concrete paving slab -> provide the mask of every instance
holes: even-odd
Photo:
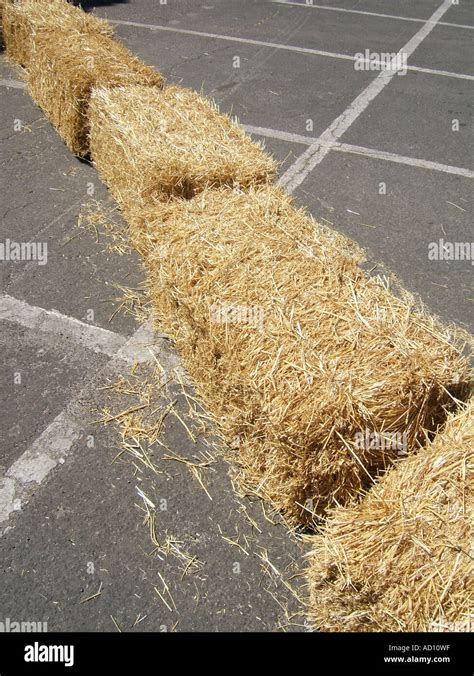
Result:
[[[465,80],[447,78],[426,74],[409,72],[403,76],[396,75],[389,85],[373,102],[365,113],[358,118],[352,126],[341,138],[342,142],[363,146],[411,157],[472,169],[472,117],[471,104],[474,91],[474,82]],[[453,131],[457,126],[456,119],[459,123],[459,131]]]
[[[415,51],[409,62],[413,65],[474,76],[474,59],[465,57],[472,52],[473,31],[447,26],[436,26],[428,37]]]
[[[299,202],[309,207],[316,219],[327,219],[334,227],[357,241],[370,252],[372,263],[384,263],[402,282],[405,287],[420,295],[429,308],[447,321],[454,321],[472,332],[474,328],[474,289],[472,283],[473,266],[471,260],[429,260],[429,244],[442,239],[446,242],[469,242],[472,238],[472,183],[470,179],[417,168],[401,166],[375,159],[332,152],[296,192]],[[381,182],[386,184],[386,194],[379,194]]]
[[[265,2],[223,0],[208,2],[194,2],[190,0],[173,0],[164,5],[152,0],[138,0],[133,3],[133,19],[130,18],[130,9],[125,3],[97,9],[97,13],[111,20],[118,19],[152,24],[167,25],[177,28],[209,32],[307,47],[352,55],[367,48],[376,51],[397,51],[416,31],[409,22],[397,22],[393,25],[383,18],[311,9],[306,9]]]
[[[474,26],[474,8],[471,3],[467,2],[459,1],[456,5],[454,2],[445,15],[444,20],[450,22],[466,25]]]
[[[0,342],[3,359],[0,387],[0,405],[2,413],[0,468],[0,476],[23,452],[64,407],[67,402],[82,385],[84,380],[107,362],[106,356],[91,353],[59,335],[55,339],[2,320],[0,324]]]
[[[85,203],[80,202],[64,217],[49,227],[41,236],[48,248],[48,261],[46,265],[39,265],[35,262],[23,263],[12,273],[5,289],[8,294],[49,310],[53,309],[80,320],[126,336],[130,335],[138,328],[135,319],[130,315],[119,313],[115,315],[116,301],[124,294],[119,287],[136,289],[143,288],[144,274],[141,269],[138,255],[122,256],[112,255],[108,248],[111,240],[101,239],[97,244],[95,231],[78,227],[79,214]],[[103,197],[106,204],[107,193],[104,187],[97,183],[96,199]],[[114,214],[114,220],[122,224],[119,214]]]

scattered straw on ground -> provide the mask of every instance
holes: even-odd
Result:
[[[78,218],[78,226],[93,233],[97,244],[101,243],[104,239],[106,246],[105,250],[110,253],[116,253],[120,255],[130,254],[133,249],[129,234],[127,225],[121,220],[118,208],[115,203],[110,204],[106,204],[97,200],[91,200],[82,206]]]
[[[151,298],[160,325],[174,340],[199,393],[240,460],[247,483],[257,493],[269,499],[295,523],[309,523],[329,505],[346,502],[400,455],[412,452],[424,438],[424,429],[434,430],[445,416],[443,407],[452,403],[452,396],[465,397],[469,372],[461,352],[465,346],[444,326],[418,308],[410,295],[397,299],[359,268],[356,246],[337,233],[313,222],[278,189],[266,186],[241,195],[229,189],[207,190],[192,200],[180,200],[154,207],[132,225],[146,243]]]
[[[208,186],[239,184],[243,187],[275,177],[276,163],[226,115],[220,114],[213,103],[194,92],[177,86],[169,86],[162,91],[140,86],[132,86],[113,89],[100,88],[94,91],[91,104],[91,154],[97,170],[121,206],[134,209],[136,202],[166,198],[172,195],[190,197]]]
[[[84,34],[68,34],[58,31],[38,36],[36,42],[37,54],[29,69],[28,78],[28,85],[31,96],[44,111],[70,149],[78,156],[87,156],[89,152],[89,102],[93,87],[100,85],[112,88],[133,83],[153,87],[153,91],[159,91],[164,79],[156,70],[142,62],[120,43],[102,35]]]
[[[8,57],[23,67],[27,67],[37,58],[39,51],[37,40],[41,34],[54,43],[55,31],[61,31],[69,38],[73,38],[81,33],[108,36],[113,36],[113,28],[108,22],[82,10],[63,0],[24,0],[20,3],[6,3],[3,14],[4,38]]]
[[[204,566],[204,562],[200,561],[197,556],[191,554],[187,551],[184,540],[176,538],[169,533],[167,529],[164,532],[164,536],[162,540],[158,540],[156,529],[156,507],[152,500],[140,489],[136,487],[137,494],[143,500],[143,505],[136,505],[144,514],[144,524],[149,530],[151,542],[155,545],[150,555],[155,555],[162,560],[167,557],[171,556],[178,560],[182,565],[182,577],[196,572]]]
[[[314,537],[307,573],[310,593],[309,618],[315,628],[326,631],[473,631],[474,583],[473,541],[474,493],[474,399],[463,411],[452,417],[431,444],[409,459],[400,460],[368,494],[360,504],[334,510],[321,534]]]

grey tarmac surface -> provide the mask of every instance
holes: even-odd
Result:
[[[220,459],[201,472],[208,495],[184,463],[167,460],[160,444],[149,449],[161,473],[154,473],[119,456],[119,435],[113,426],[97,424],[104,406],[123,407],[104,387],[130,373],[131,363],[95,352],[61,331],[53,335],[0,319],[3,366],[1,378],[0,516],[12,494],[11,466],[25,455],[43,432],[42,452],[54,454],[55,466],[43,481],[25,484],[9,518],[0,524],[0,619],[46,621],[50,630],[125,631],[304,631],[301,607],[285,584],[304,594],[303,581],[296,577],[306,548],[296,536],[266,518],[260,502],[236,496],[225,460]],[[274,130],[272,135],[255,134],[282,165],[282,175],[308,147],[289,133],[317,139],[379,73],[356,71],[350,58],[358,51],[393,52],[402,48],[441,4],[441,0],[389,2],[385,0],[320,0],[312,4],[396,16],[400,19],[259,0],[170,0],[163,6],[156,0],[106,1],[82,3],[110,20],[148,24],[156,28],[117,24],[117,35],[138,55],[161,70],[170,81],[203,91],[246,125]],[[77,226],[79,212],[92,200],[112,205],[92,166],[73,157],[22,88],[1,86],[0,126],[2,195],[1,240],[47,242],[49,263],[41,267],[34,261],[0,262],[0,293],[130,339],[139,327],[132,315],[115,311],[122,286],[140,290],[144,277],[137,255],[110,251],[105,237]],[[430,241],[466,242],[472,240],[472,178],[420,166],[333,150],[309,173],[295,192],[296,201],[361,244],[377,271],[392,273],[443,319],[473,331],[472,261],[433,261],[427,256]],[[338,140],[342,143],[472,170],[472,79],[410,71],[394,78]],[[473,9],[464,2],[450,8],[409,59],[409,65],[473,76],[471,28],[444,26],[443,22],[474,26]],[[172,452],[192,460],[209,449],[210,437],[202,433],[194,443],[177,417],[166,418],[163,441]],[[188,571],[176,551],[165,556],[153,547],[145,519],[145,495],[156,507],[156,539],[173,542],[200,561]],[[174,399],[181,418],[193,427],[179,389],[164,388],[160,405],[164,410]],[[156,357],[168,366],[178,362],[166,339],[157,337]],[[58,419],[77,426],[71,441],[44,433],[55,429]],[[1,56],[0,79],[18,81],[18,71]],[[232,40],[181,32],[190,31],[239,38]],[[336,58],[299,50],[335,52]],[[452,131],[453,119],[459,119],[459,131]],[[60,414],[73,401],[64,419]]]

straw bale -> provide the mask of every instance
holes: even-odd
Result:
[[[121,206],[146,203],[176,195],[190,197],[208,186],[231,185],[238,184],[243,187],[273,178],[276,171],[275,162],[226,115],[220,114],[214,104],[193,91],[176,86],[166,87],[162,92],[138,85],[110,90],[103,88],[94,91],[91,104],[91,155],[99,173]]]
[[[31,96],[44,111],[72,152],[80,156],[86,156],[89,152],[89,104],[93,86],[102,85],[112,88],[120,85],[136,83],[156,88],[162,87],[163,79],[159,72],[142,62],[120,43],[105,36],[92,34],[75,34],[67,35],[61,32],[38,36],[36,43],[38,51],[35,60],[31,64],[28,75],[28,85]]]
[[[24,0],[20,3],[8,3],[4,12],[4,39],[8,57],[23,67],[28,67],[37,54],[37,36],[42,35],[47,35],[54,31],[60,30],[71,37],[80,33],[113,36],[113,28],[108,22],[82,10],[63,0]]]
[[[401,460],[370,490],[361,503],[333,510],[321,534],[313,538],[313,548],[308,558],[309,618],[313,627],[325,631],[474,631],[474,568],[473,564],[474,468],[474,398],[463,410],[451,416],[446,425],[434,438],[433,442],[408,459]]]
[[[161,327],[174,339],[186,366],[210,412],[214,415],[226,440],[232,443],[243,470],[245,483],[284,512],[291,523],[306,524],[332,504],[344,503],[401,454],[415,451],[425,429],[434,430],[445,415],[443,408],[453,395],[465,396],[470,372],[461,353],[465,345],[453,335],[453,331],[422,311],[408,294],[399,299],[358,267],[362,255],[355,245],[335,231],[316,224],[277,187],[263,186],[242,194],[227,188],[206,190],[191,200],[176,200],[144,210],[141,217],[131,217],[131,230],[136,246],[146,257],[152,300]]]
[[[0,0],[0,46],[3,50],[4,45],[3,32],[3,13],[5,5],[12,1],[10,0]]]
[[[5,0],[0,0],[0,37],[2,37],[3,33],[3,10],[6,3]]]

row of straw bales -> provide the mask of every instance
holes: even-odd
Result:
[[[45,6],[37,0],[27,0],[21,5],[11,7],[12,19],[6,22],[10,57],[22,60],[22,42],[30,43],[27,52],[36,54],[28,68],[29,89],[73,151],[82,156],[90,151],[101,176],[129,215],[133,233],[154,232],[155,240],[147,260],[156,311],[176,342],[201,393],[229,441],[235,441],[245,476],[295,523],[309,522],[329,505],[346,501],[398,455],[399,448],[360,448],[359,436],[367,430],[380,439],[397,435],[405,438],[405,452],[415,449],[425,429],[435,430],[452,395],[463,396],[468,377],[461,346],[453,341],[450,331],[414,307],[411,298],[397,299],[360,270],[353,246],[333,231],[326,231],[295,210],[282,192],[272,188],[252,189],[252,185],[272,180],[276,165],[230,120],[197,94],[174,86],[161,91],[163,80],[159,73],[139,61],[111,37],[109,25],[59,0]],[[254,309],[262,315],[262,327],[246,321],[228,323],[211,317],[218,306]],[[236,185],[251,192],[211,190],[219,185]],[[204,190],[198,199],[166,202],[171,197],[193,198]],[[163,258],[163,246],[173,253]]]
[[[143,254],[156,318],[176,343],[190,375],[229,446],[245,487],[269,500],[294,525],[316,525],[327,510],[333,510],[325,532],[315,544],[309,568],[312,622],[323,629],[399,628],[425,625],[440,587],[429,579],[426,583],[425,611],[405,601],[417,621],[411,625],[404,610],[389,604],[391,596],[402,598],[401,584],[410,590],[409,550],[424,522],[415,523],[404,550],[390,544],[388,560],[375,534],[367,510],[385,514],[381,527],[401,519],[397,503],[385,496],[400,494],[424,478],[428,488],[443,482],[455,492],[463,486],[452,478],[452,461],[439,463],[430,474],[429,448],[444,447],[443,436],[436,436],[433,447],[419,450],[427,435],[439,429],[455,402],[467,398],[471,374],[462,337],[430,315],[408,294],[395,295],[361,269],[362,251],[339,233],[316,223],[273,183],[278,169],[273,160],[230,119],[202,96],[180,87],[166,86],[160,73],[140,61],[115,39],[110,25],[60,0],[26,0],[3,10],[7,56],[26,67],[29,90],[73,152],[92,161],[124,212],[135,247]],[[384,595],[363,568],[343,569],[341,561],[364,556],[366,548],[368,569],[374,564],[374,551],[389,569],[399,558],[407,579],[398,585],[395,572]],[[348,578],[356,592],[368,580],[361,597],[348,594],[348,604],[381,599],[381,613],[369,610],[334,616],[328,606],[318,615],[318,604],[340,603]],[[457,591],[465,583],[465,566],[455,563],[441,608],[448,618],[448,598],[461,610]],[[334,553],[328,544],[341,523],[349,538]],[[449,521],[439,524],[440,537],[452,538]],[[361,504],[358,495],[371,488]],[[437,504],[437,491],[429,496]],[[472,407],[465,415],[472,421]]]
[[[464,396],[467,376],[461,345],[453,345],[450,330],[416,307],[411,297],[397,298],[359,268],[357,247],[338,233],[315,223],[278,188],[263,185],[243,192],[226,188],[205,190],[193,199],[156,204],[131,221],[135,236],[149,239],[139,248],[147,253],[146,260],[152,302],[161,326],[172,336],[197,388],[230,443],[234,442],[246,482],[276,505],[294,525],[309,523],[329,506],[345,502],[402,453],[416,450],[426,431],[437,429],[453,396]],[[405,445],[359,443],[365,430],[381,439],[398,438]]]
[[[161,74],[141,61],[124,46],[113,38],[113,30],[109,23],[61,0],[25,0],[22,4],[8,5],[4,12],[4,25],[6,49],[10,59],[26,68],[29,92],[37,104],[41,107],[72,152],[81,157],[89,156],[89,102],[94,87],[102,85],[110,88],[122,85],[139,84],[161,88],[164,82]]]

